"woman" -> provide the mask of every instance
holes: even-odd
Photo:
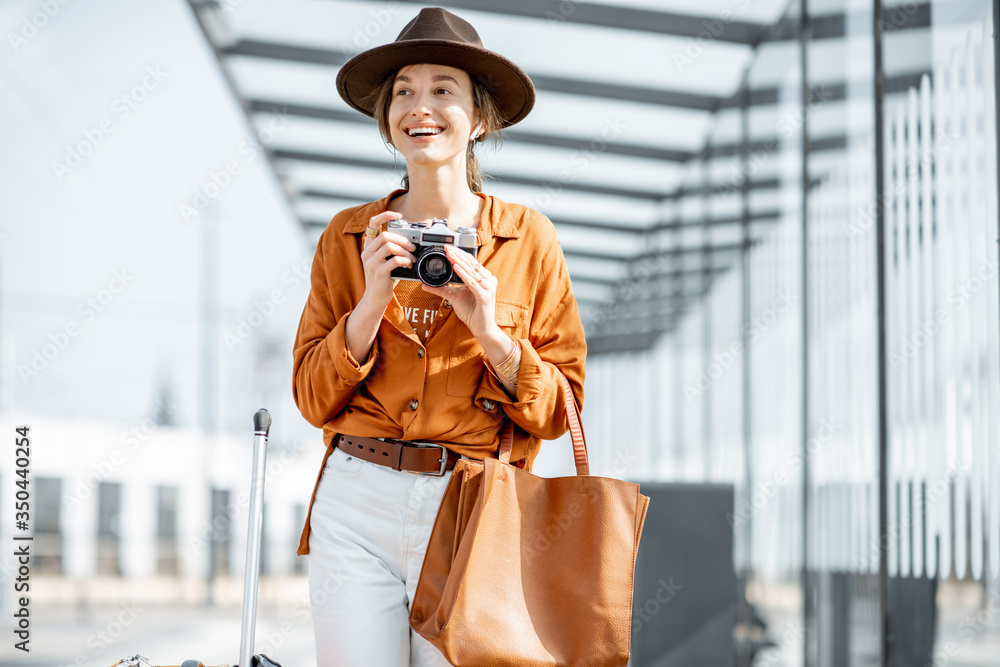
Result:
[[[482,194],[473,146],[526,116],[534,103],[534,89],[528,76],[510,60],[483,48],[474,27],[441,8],[423,9],[393,43],[361,53],[343,66],[338,77],[338,91],[351,106],[376,119],[383,137],[406,159],[407,189],[336,215],[319,240],[312,269],[312,285],[295,340],[293,393],[307,421],[323,429],[327,449],[298,551],[310,555],[309,576],[319,666],[448,665],[435,647],[408,628],[408,613],[437,509],[457,458],[496,456],[502,423],[508,418],[516,427],[511,461],[529,470],[543,439],[554,439],[568,430],[558,380],[563,373],[581,402],[586,346],[564,259],[551,222],[538,212]],[[413,269],[415,245],[402,235],[385,229],[390,221],[428,222],[446,218],[449,228],[475,227],[476,255],[443,245],[459,282],[437,287],[391,277],[393,269]]]

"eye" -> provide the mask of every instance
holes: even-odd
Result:
[[[435,91],[436,94],[441,93],[443,93],[450,94],[450,90],[446,88],[440,88]]]
[[[404,89],[399,89],[393,94],[396,96],[407,95],[411,93],[408,89],[402,88]]]

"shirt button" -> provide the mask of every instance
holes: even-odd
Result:
[[[493,411],[495,406],[494,402],[490,399],[485,399],[483,402],[483,409],[487,411]]]
[[[409,405],[410,410],[412,411],[416,411],[418,407],[418,400],[416,399],[412,399]]]
[[[452,306],[452,305],[449,300],[445,300],[443,304],[445,308],[451,308]]]
[[[419,348],[417,354],[418,358],[422,358],[425,356],[425,352],[424,348]]]

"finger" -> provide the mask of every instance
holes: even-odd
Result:
[[[389,221],[402,218],[402,214],[392,211],[386,211],[370,218],[365,235],[365,245],[367,245],[374,239],[378,237],[382,230]]]
[[[405,256],[412,261],[415,261],[415,256],[410,251],[411,248],[415,248],[409,242],[398,243],[386,240],[381,250],[384,253],[389,253],[393,255],[400,255]]]
[[[469,254],[459,250],[452,249],[449,255],[456,272],[467,284],[471,282],[480,283],[480,278],[484,275],[482,266],[473,258]]]
[[[407,247],[412,250],[414,250],[416,246],[406,237],[397,233],[389,231],[384,231],[381,235],[386,241],[390,241]]]
[[[412,262],[404,256],[397,255],[393,255],[374,268],[374,275],[378,277],[385,277],[390,276],[391,272],[397,268],[405,267],[409,268],[412,267]]]
[[[363,261],[367,262],[373,257],[381,257],[385,259],[392,255],[399,255],[406,256],[411,262],[416,260],[415,256],[410,251],[410,249],[416,249],[414,245],[404,238],[397,235],[391,235],[386,233],[377,238],[371,239],[371,243],[367,244],[362,253]]]
[[[475,267],[479,265],[478,261],[470,254],[464,251],[458,249],[450,245],[445,245],[445,251],[450,261],[454,264],[461,264],[471,270],[475,270]]]
[[[389,221],[399,219],[403,217],[402,214],[394,211],[385,211],[372,217],[369,221],[369,227],[382,229]]]
[[[395,255],[389,254],[390,255],[378,256],[370,259],[369,270],[374,271],[376,275],[381,275],[394,269],[400,267],[412,268],[414,263],[412,259],[406,254]]]
[[[461,278],[465,285],[474,291],[474,293],[481,295],[486,289],[482,277],[473,270],[467,268],[465,264],[454,262],[453,267],[456,274]]]

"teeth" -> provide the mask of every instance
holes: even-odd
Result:
[[[411,136],[434,135],[438,134],[442,131],[440,128],[432,127],[418,127],[416,128],[411,128],[407,131],[410,137]]]

